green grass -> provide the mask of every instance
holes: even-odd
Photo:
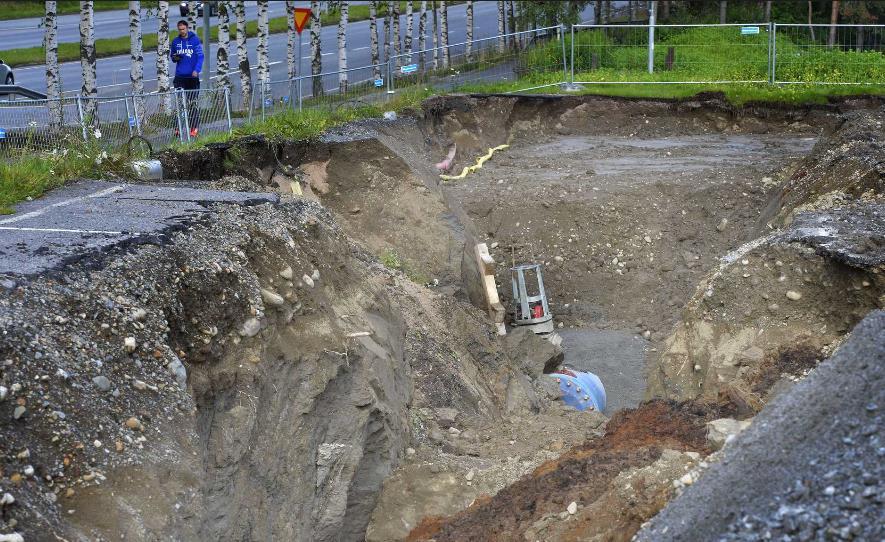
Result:
[[[120,176],[127,175],[127,162],[122,153],[108,152],[96,142],[85,143],[81,140],[72,140],[71,147],[59,152],[46,152],[22,153],[14,157],[5,157],[0,163],[0,214],[7,214],[13,211],[13,205],[21,201],[38,197],[48,190],[61,186],[67,181],[80,178],[102,178],[112,174]]]
[[[43,17],[45,13],[44,3],[34,0],[0,0],[0,20],[7,20],[36,17]],[[100,0],[94,3],[94,11],[102,11],[128,9],[128,0]],[[58,0],[57,5],[57,11],[58,15],[78,14],[80,10],[80,0]],[[156,8],[156,2],[142,1],[142,8]]]
[[[41,46],[36,47],[9,49],[0,51],[0,58],[13,67],[40,64],[45,63],[45,49]],[[129,54],[130,50],[130,39],[128,35],[115,38],[96,39],[96,56],[100,58],[104,57]],[[80,61],[79,42],[66,42],[59,44],[59,62]],[[349,8],[349,22],[358,22],[369,18],[369,7],[365,5],[354,5]],[[287,17],[276,17],[269,19],[269,31],[273,34],[287,32]],[[331,11],[321,15],[322,26],[337,25],[340,19],[340,13]],[[145,33],[142,38],[144,50],[154,50],[157,46],[157,33]],[[248,37],[257,37],[257,21],[251,20],[246,23],[246,33]],[[213,45],[217,44],[218,26],[211,26],[210,33]],[[381,17],[386,14],[386,3],[378,7],[379,27],[382,23]],[[230,29],[232,45],[236,37],[236,24],[231,24]],[[170,41],[178,34],[174,29],[169,34]],[[198,24],[197,33],[202,37],[202,26]],[[401,12],[405,13],[405,2],[401,2]],[[170,25],[174,24],[174,18],[170,16]],[[120,2],[126,7],[128,2]],[[35,33],[43,30],[35,28]],[[35,4],[42,9],[42,4]],[[125,20],[120,24],[128,24]],[[308,27],[303,32],[308,33]],[[78,13],[78,9],[73,12]],[[303,39],[308,39],[306,35]]]

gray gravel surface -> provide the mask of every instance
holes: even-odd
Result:
[[[882,437],[885,426],[885,310],[873,311],[856,327],[847,343],[805,380],[767,406],[755,419],[752,426],[727,446],[720,462],[711,466],[704,476],[661,512],[637,537],[638,541],[689,540],[776,540],[783,541],[850,540],[880,541],[885,539],[885,442]]]

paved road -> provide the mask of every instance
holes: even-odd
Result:
[[[101,95],[123,94],[129,90],[130,61],[128,55],[98,59],[98,83]],[[348,65],[352,67],[368,66],[371,62],[369,31],[369,21],[361,21],[348,25]],[[474,9],[474,40],[487,38],[497,34],[497,2],[476,2]],[[286,34],[273,34],[269,41],[271,81],[286,79]],[[337,27],[329,26],[323,28],[321,36],[323,48],[323,72],[337,70]],[[17,84],[45,92],[45,69],[42,65],[15,69]],[[465,41],[465,5],[452,6],[449,10],[449,40],[451,44]],[[61,65],[61,77],[64,90],[75,92],[81,87],[81,71],[79,62],[69,62]],[[156,90],[156,79],[149,74],[156,74],[156,53],[148,52],[145,56],[146,91]],[[299,73],[310,73],[309,35],[305,32]],[[257,66],[256,51],[257,39],[247,40],[251,66]],[[356,73],[350,78],[354,82],[371,78],[369,69],[364,73]],[[413,46],[417,50],[418,42],[417,34],[418,16],[416,12],[413,23],[415,31]],[[231,67],[237,64],[235,47],[231,52]],[[401,18],[401,33],[405,34],[406,20],[404,14]],[[592,16],[592,9],[588,8],[583,14],[583,20]],[[432,16],[428,13],[428,31],[432,28]],[[427,47],[431,47],[431,39],[428,34]],[[379,34],[383,31],[379,20]]]
[[[56,268],[64,263],[135,240],[157,238],[170,228],[188,223],[211,211],[214,205],[228,204],[249,205],[278,200],[276,195],[264,193],[230,192],[167,186],[136,185],[95,181],[80,181],[55,190],[40,199],[18,205],[16,214],[0,219],[0,276],[32,275]]]

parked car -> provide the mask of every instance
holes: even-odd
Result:
[[[15,80],[13,71],[12,67],[3,62],[3,60],[0,60],[0,81],[2,84],[11,85],[15,84]]]
[[[182,17],[187,17],[189,14],[188,2],[180,2],[180,13]],[[209,2],[209,13],[210,17],[218,15],[218,5],[214,2]],[[203,17],[203,8],[204,2],[196,2],[197,17]]]

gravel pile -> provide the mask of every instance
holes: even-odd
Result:
[[[807,541],[816,540],[860,540],[879,541],[885,538],[885,441],[882,437],[885,432],[885,311],[877,310],[865,317],[839,351],[796,387],[770,404],[755,420],[752,426],[726,447],[721,462],[712,466],[708,472],[655,518],[635,539],[642,541],[683,540],[719,540],[730,541],[757,540]]]

